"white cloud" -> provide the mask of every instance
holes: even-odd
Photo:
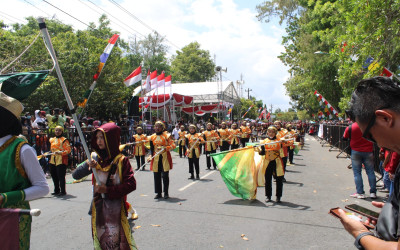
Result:
[[[288,77],[287,69],[277,57],[284,50],[281,44],[281,37],[284,33],[283,27],[274,24],[261,22],[256,19],[255,5],[248,8],[240,8],[236,0],[171,0],[133,1],[125,0],[119,4],[164,36],[175,45],[182,47],[194,41],[198,41],[204,49],[208,49],[213,57],[215,53],[217,64],[228,68],[228,72],[223,75],[233,81],[239,80],[242,73],[246,84],[242,87],[252,89],[251,95],[268,103],[286,110],[289,106],[289,99],[285,94],[285,89],[283,84]],[[112,28],[121,32],[122,38],[126,39],[134,34],[134,30],[144,35],[148,34],[150,30],[109,1],[103,0],[90,0],[126,24],[121,24],[110,16]],[[86,0],[72,0],[68,1],[56,0],[46,0],[86,23],[92,22],[97,23],[99,14],[94,11],[104,13]],[[13,1],[0,0],[3,6],[0,14],[0,18],[5,19],[5,23],[10,23],[2,12],[20,19],[29,16],[40,16],[47,15],[21,0]],[[26,0],[50,15],[56,14],[57,18],[68,24],[72,24],[75,29],[87,29],[85,25],[64,14],[42,1],[36,0]],[[172,55],[177,48],[168,43]],[[142,35],[138,35],[139,40]]]

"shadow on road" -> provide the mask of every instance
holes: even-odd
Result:
[[[161,202],[162,202],[162,201],[170,203],[174,203],[186,201],[188,199],[183,199],[175,197],[171,197],[168,199],[162,199],[156,200]]]
[[[78,197],[73,195],[67,194],[63,196],[52,196],[55,198],[63,200],[67,200],[76,198]]]
[[[303,173],[301,171],[291,170],[287,169],[286,172],[295,173]]]
[[[305,185],[302,183],[290,181],[286,181],[285,184],[289,184],[298,185],[299,187],[303,187]]]
[[[310,206],[307,206],[293,203],[286,201],[281,201],[281,203],[277,203],[275,202],[270,206],[275,207],[275,206],[286,207],[293,208],[301,210],[309,210],[310,208]]]
[[[223,204],[234,205],[251,206],[266,207],[265,203],[262,202],[256,199],[257,200],[249,200],[235,199],[233,200],[229,200],[224,202]]]

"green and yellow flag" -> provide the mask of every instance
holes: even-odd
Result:
[[[229,190],[233,195],[241,198],[246,200],[251,200],[256,198],[257,186],[257,181],[255,164],[254,159],[254,151],[253,147],[246,147],[244,148],[212,154],[211,155],[217,164],[222,178]]]

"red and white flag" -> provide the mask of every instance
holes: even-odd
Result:
[[[141,66],[140,66],[134,70],[124,81],[125,85],[128,87],[142,80],[141,70]]]
[[[157,86],[160,87],[164,87],[165,81],[165,77],[164,70],[157,78]]]
[[[142,85],[142,90],[143,88],[144,93],[146,93],[150,91],[151,91],[150,76],[150,70],[148,70],[147,76],[145,81],[144,81]]]
[[[171,78],[172,80],[171,75],[168,75],[165,79],[165,87],[171,87]]]
[[[157,89],[157,72],[156,70],[154,71],[150,74],[150,80],[151,90],[155,89],[156,87]]]

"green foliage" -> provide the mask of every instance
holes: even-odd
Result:
[[[193,42],[188,45],[182,48],[182,51],[176,51],[177,55],[173,59],[171,63],[171,70],[175,81],[184,82],[204,82],[211,79],[215,74],[215,70],[214,72],[215,65],[210,55],[209,51],[200,49],[200,44],[197,42]]]
[[[144,61],[144,76],[147,72],[146,68],[156,69],[160,71],[165,70],[167,74],[169,70],[168,60],[166,56],[167,47],[161,43],[165,40],[157,34],[151,35],[136,43],[126,42],[120,38],[117,42],[104,67],[85,110],[85,115],[100,118],[114,118],[127,112],[127,104],[132,92],[132,87],[128,88],[123,84],[123,79]],[[110,23],[105,14],[99,18],[98,26],[91,22],[91,29],[74,31],[72,27],[55,20],[47,20],[46,24],[55,50],[64,80],[74,105],[83,99],[83,95],[89,88],[93,81],[93,76],[96,72],[99,64],[99,58],[107,45],[110,37],[117,32],[108,27]],[[27,17],[28,24],[14,24],[10,30],[0,29],[0,64],[2,69],[14,59],[32,42],[39,32],[37,21],[32,17]],[[45,107],[69,109],[55,71],[53,71],[42,85],[23,103],[26,110],[31,111]],[[4,73],[48,69],[52,69],[53,63],[40,37],[25,54]]]
[[[285,65],[289,66],[290,78],[285,84],[286,89],[292,101],[293,107],[298,110],[305,110],[310,114],[322,110],[313,94],[315,90],[322,94],[330,103],[334,107],[342,111],[346,109],[353,89],[359,80],[373,76],[379,75],[384,66],[393,72],[399,73],[400,57],[400,2],[395,0],[390,1],[344,0],[333,1],[321,0],[298,1],[282,0],[273,0],[257,6],[259,20],[268,20],[274,16],[278,16],[282,22],[286,20],[286,27],[287,35],[283,37],[283,44],[286,51],[279,57]],[[380,64],[374,72],[363,69],[363,64],[370,55]],[[324,53],[316,54],[317,50]]]

